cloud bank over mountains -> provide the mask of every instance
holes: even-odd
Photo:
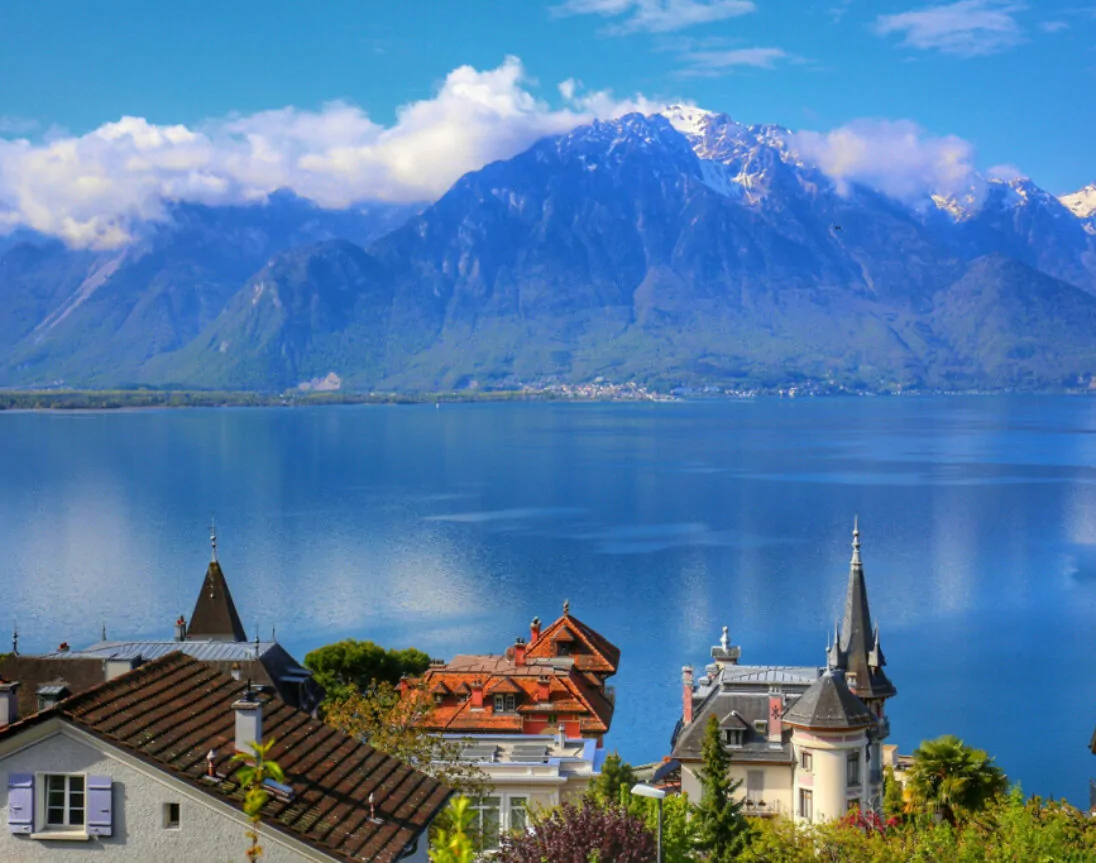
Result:
[[[509,56],[498,68],[482,71],[464,65],[450,72],[433,97],[404,105],[390,127],[375,122],[357,105],[334,101],[315,111],[292,107],[210,120],[194,127],[157,125],[139,117],[126,117],[79,136],[48,136],[42,140],[0,136],[0,234],[22,227],[60,238],[73,247],[104,249],[129,243],[135,225],[165,218],[169,201],[232,204],[261,201],[276,190],[287,189],[326,208],[345,208],[364,201],[418,202],[434,200],[462,175],[496,160],[512,157],[546,135],[561,133],[596,119],[611,119],[630,112],[654,113],[667,103],[638,95],[621,99],[607,91],[587,91],[574,79],[559,84],[560,103],[555,106],[535,95],[520,59]],[[975,148],[954,136],[934,137],[910,122],[858,122],[827,133],[795,132],[790,142],[804,160],[816,164],[840,186],[862,182],[902,199],[933,193],[952,194],[971,181]]]

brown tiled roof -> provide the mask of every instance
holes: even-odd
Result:
[[[281,765],[295,794],[288,801],[272,797],[263,809],[264,824],[306,843],[336,859],[390,863],[421,834],[451,793],[446,786],[401,762],[315,720],[274,697],[262,696],[265,740],[277,739],[270,756]],[[89,690],[0,731],[0,739],[20,733],[23,728],[56,716],[213,796],[238,806],[244,797],[240,786],[232,779],[235,717],[231,704],[240,697],[244,684],[191,657],[176,652]],[[214,785],[204,780],[208,750],[216,751],[216,771],[226,776]],[[378,824],[370,821],[368,797],[374,792]]]
[[[246,641],[247,637],[219,563],[215,560],[210,563],[187,630],[187,637],[195,639],[219,639],[235,641]]]
[[[0,677],[7,681],[20,683],[17,692],[19,716],[26,717],[38,711],[37,688],[47,683],[62,682],[71,693],[82,692],[105,681],[105,667],[101,659],[75,657],[67,659],[9,654],[0,661]]]
[[[581,648],[573,648],[571,654],[576,668],[582,671],[596,672],[608,677],[615,674],[619,666],[620,650],[603,636],[575,617],[567,613],[541,631],[539,637],[526,648],[526,657],[530,659],[549,658],[556,656],[554,644],[560,641],[574,640]]]

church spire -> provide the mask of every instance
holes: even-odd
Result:
[[[873,629],[861,556],[861,547],[859,525],[856,517],[853,531],[852,554],[843,621],[840,634],[839,645],[842,663],[850,678],[850,684],[861,698],[888,697],[894,694],[894,688],[881,669],[881,664],[873,664],[872,659],[882,655],[878,647],[878,632]]]
[[[186,629],[186,640],[199,640],[247,642],[247,637],[217,557],[216,532],[212,524],[210,538],[212,555],[202,587],[190,619],[190,625]]]

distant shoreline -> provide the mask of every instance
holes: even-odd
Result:
[[[0,391],[0,412],[85,411],[237,407],[304,407],[328,405],[389,405],[458,404],[513,402],[613,403],[659,403],[698,400],[802,399],[836,397],[898,397],[1027,395],[1034,396],[1091,395],[1090,390],[974,390],[966,391],[912,390],[901,392],[814,391],[762,390],[743,392],[680,392],[674,395],[640,389],[622,392],[562,392],[550,390],[476,391],[433,393],[292,392],[275,394],[246,391],[134,390],[22,390]]]

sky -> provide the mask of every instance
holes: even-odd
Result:
[[[593,119],[680,101],[729,114],[739,121],[777,123],[829,142],[830,163],[843,164],[849,153],[870,148],[876,175],[898,138],[913,160],[955,158],[982,171],[1022,172],[1056,195],[1096,180],[1096,0],[960,0],[933,4],[902,0],[405,0],[381,3],[370,0],[193,0],[174,4],[113,0],[0,0],[0,232],[27,226],[88,246],[123,243],[128,220],[156,217],[169,198],[217,202],[255,199],[284,186],[329,207],[363,199],[430,200],[464,172],[515,154],[536,139]]]

